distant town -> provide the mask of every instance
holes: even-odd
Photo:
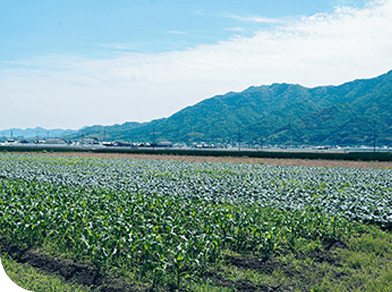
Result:
[[[95,138],[82,138],[75,141],[61,138],[48,138],[36,139],[30,138],[26,139],[22,137],[14,138],[6,138],[2,137],[0,141],[0,146],[31,147],[53,148],[60,147],[80,149],[103,149],[107,148],[116,149],[160,149],[207,150],[214,150],[263,151],[284,151],[307,152],[317,151],[334,152],[392,152],[392,147],[386,145],[382,146],[354,145],[350,146],[328,145],[316,145],[264,144],[262,145],[243,142],[231,143],[217,143],[193,142],[189,144],[185,143],[175,143],[168,141],[139,142],[109,141],[100,141]]]

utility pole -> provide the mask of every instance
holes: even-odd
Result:
[[[375,150],[376,144],[376,123],[374,120],[373,127],[373,152],[377,151]]]
[[[238,130],[239,128],[238,133],[238,151],[240,151],[240,142],[241,144],[240,137],[240,126],[238,126]]]
[[[250,128],[250,124],[248,127],[248,141],[249,145],[248,143],[248,149],[249,149],[251,144],[250,137],[251,132]]]
[[[292,142],[291,139],[292,141],[291,134],[291,119],[289,119],[288,132],[289,130],[289,147]]]
[[[153,145],[153,150],[155,150],[155,128],[153,128],[153,140],[152,147]]]
[[[174,141],[174,143],[178,143],[179,141],[180,136],[179,131],[179,124],[177,124],[177,133],[176,134],[177,138],[176,136],[176,141]]]

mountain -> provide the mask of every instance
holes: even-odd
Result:
[[[83,136],[94,137],[100,139],[121,140],[137,142],[152,142],[153,136],[158,140],[167,140],[175,142],[235,142],[239,139],[243,142],[255,143],[316,144],[350,145],[357,144],[372,144],[375,136],[378,144],[392,144],[392,71],[375,78],[355,80],[338,86],[322,86],[309,88],[294,84],[273,84],[269,86],[253,86],[241,92],[231,92],[206,99],[192,106],[187,107],[167,118],[160,119],[145,123],[129,122],[119,125],[105,127],[101,126],[88,127],[69,137],[76,138]]]
[[[40,139],[49,137],[52,138],[59,138],[73,134],[78,132],[80,130],[62,129],[51,129],[49,130],[41,127],[37,127],[35,128],[25,128],[27,129],[14,128],[5,130],[1,130],[0,133],[1,137],[3,137],[10,138],[11,136],[14,138],[36,138],[38,137]]]

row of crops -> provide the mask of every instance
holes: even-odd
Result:
[[[24,247],[52,247],[58,252],[78,261],[91,263],[102,270],[117,269],[121,271],[130,271],[140,278],[156,281],[166,274],[177,281],[202,272],[208,265],[221,258],[223,252],[256,253],[269,256],[288,250],[294,251],[310,241],[321,241],[348,237],[355,230],[360,228],[358,222],[377,224],[389,228],[392,224],[392,170],[294,167],[220,163],[114,159],[72,158],[49,156],[35,156],[5,153],[0,155],[0,237]]]

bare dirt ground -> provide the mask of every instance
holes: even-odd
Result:
[[[381,169],[392,168],[392,162],[368,161],[329,160],[284,159],[274,158],[261,158],[239,157],[230,157],[194,156],[161,155],[139,154],[109,153],[88,153],[90,152],[82,153],[83,152],[75,153],[70,152],[58,153],[29,153],[31,152],[23,154],[38,155],[54,155],[63,156],[86,157],[109,158],[145,159],[156,160],[168,160],[197,162],[202,162],[206,161],[213,162],[243,163],[250,164],[256,164],[263,163],[267,165],[298,166],[323,167],[333,167],[356,168],[369,168],[373,169],[377,168]]]

